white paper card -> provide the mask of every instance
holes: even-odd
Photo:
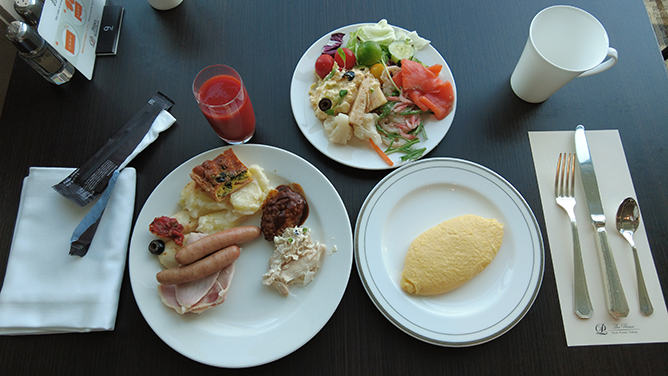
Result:
[[[574,131],[550,132],[529,132],[529,136],[545,219],[551,255],[568,346],[601,345],[662,342],[668,342],[668,314],[642,219],[642,208],[653,203],[639,202],[641,217],[640,227],[634,236],[648,292],[655,312],[646,318],[639,311],[636,277],[632,251],[625,239],[617,232],[614,219],[619,205],[625,197],[633,197],[637,199],[618,130],[599,131],[586,131],[589,146],[597,178],[606,220],[606,228],[622,284],[630,309],[628,318],[615,319],[607,312],[596,244],[594,229],[591,223],[578,163],[576,163],[575,183],[576,213],[587,282],[594,312],[590,319],[580,319],[573,311],[573,245],[569,219],[566,212],[555,203],[554,187],[558,155],[563,152],[575,153]]]
[[[95,62],[97,40],[103,11],[106,0],[45,0],[38,28],[39,34],[66,59],[76,67],[87,79],[91,81]]]

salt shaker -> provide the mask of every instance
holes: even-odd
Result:
[[[31,66],[48,81],[58,85],[68,82],[74,74],[75,70],[74,66],[64,58],[40,36],[35,29],[20,21],[13,21],[7,26],[6,38],[15,45],[18,50],[19,56]]]
[[[38,25],[41,14],[43,7],[43,0],[14,0],[14,9],[24,20],[29,26],[36,28]]]

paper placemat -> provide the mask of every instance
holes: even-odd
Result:
[[[632,197],[637,199],[618,130],[586,131],[591,154],[596,173],[606,220],[606,228],[620,277],[630,310],[627,318],[615,319],[607,312],[595,238],[578,166],[575,175],[575,195],[577,203],[575,208],[588,288],[594,310],[593,317],[581,320],[573,311],[573,245],[569,219],[565,211],[556,204],[554,190],[555,176],[559,152],[575,153],[574,130],[555,132],[529,132],[529,136],[540,193],[564,326],[568,346],[603,345],[660,342],[668,342],[668,315],[642,218],[642,207],[653,204],[639,201],[641,216],[640,228],[634,236],[647,288],[655,312],[650,316],[643,316],[639,311],[636,275],[631,247],[615,228],[615,216],[619,205],[625,197]]]

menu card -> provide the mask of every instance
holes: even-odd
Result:
[[[76,67],[87,79],[91,80],[96,56],[96,48],[102,15],[106,0],[45,0],[38,28],[39,34],[66,59]]]
[[[615,319],[607,312],[594,229],[591,222],[578,164],[576,168],[575,179],[576,215],[588,289],[594,310],[593,317],[581,320],[573,311],[573,253],[572,232],[567,214],[555,201],[554,187],[558,156],[563,152],[575,153],[574,130],[558,132],[529,132],[529,136],[545,219],[551,255],[568,346],[602,345],[660,342],[668,342],[668,314],[642,219],[642,209],[656,204],[637,199],[618,130],[586,131],[589,146],[597,178],[606,220],[606,228],[620,277],[630,310],[628,317]],[[631,247],[615,228],[615,216],[619,205],[626,196],[636,198],[641,212],[640,227],[634,236],[646,285],[654,310],[652,316],[643,316],[639,310],[637,286],[634,262]]]

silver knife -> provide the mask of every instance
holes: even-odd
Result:
[[[587,200],[592,223],[596,232],[597,246],[606,298],[606,303],[609,314],[615,318],[626,317],[629,312],[629,308],[618,273],[607,235],[605,227],[606,222],[594,168],[591,157],[583,125],[577,125],[575,133],[575,143],[576,153],[580,166],[580,170],[582,177],[582,181]]]

